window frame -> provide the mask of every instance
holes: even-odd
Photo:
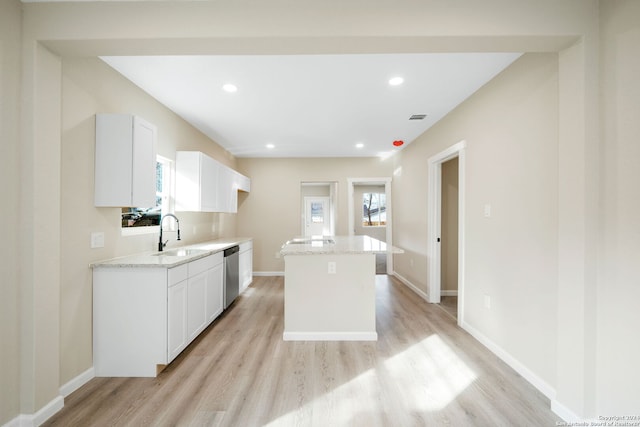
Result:
[[[361,226],[364,228],[387,228],[386,215],[386,210],[387,206],[386,199],[386,192],[363,192],[362,195],[363,208]],[[374,195],[378,197],[377,198],[378,209],[377,213],[378,219],[376,226],[375,224],[369,225],[365,219],[364,212],[365,196],[369,194],[369,201]],[[381,212],[380,207],[380,202],[381,196],[384,196],[384,206],[383,204],[385,215],[385,223],[380,225],[380,216]],[[371,221],[375,223],[377,221]]]
[[[173,212],[175,204],[175,173],[174,160],[158,155],[156,157],[156,163],[159,163],[163,165],[163,175],[162,186],[163,190],[160,194],[161,200],[161,205],[160,214],[161,218],[167,213]],[[120,221],[121,233],[122,236],[132,236],[150,234],[157,234],[160,230],[160,225],[156,225],[132,227],[122,227],[122,221]]]

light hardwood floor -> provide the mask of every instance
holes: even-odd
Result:
[[[440,308],[426,303],[397,281],[387,276],[377,276],[377,342],[283,342],[283,277],[256,277],[251,287],[157,378],[95,378],[65,399],[65,407],[44,425],[50,426],[331,426],[555,426],[559,419],[549,410],[549,401],[520,376],[455,324],[454,320]]]
[[[442,296],[441,301],[439,305],[442,309],[455,319],[457,319],[457,304],[458,296]]]

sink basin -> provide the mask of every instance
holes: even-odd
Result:
[[[174,249],[176,250],[162,251],[152,255],[155,256],[175,256],[180,257],[196,255],[208,252],[208,251],[201,249]]]
[[[331,244],[335,244],[335,240],[327,238],[319,239],[314,239],[310,238],[306,239],[301,239],[295,238],[285,243],[288,244],[310,244],[314,246],[316,245]]]

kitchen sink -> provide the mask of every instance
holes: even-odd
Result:
[[[176,250],[163,251],[152,255],[155,256],[175,256],[180,257],[191,256],[200,254],[208,252],[208,251],[201,249],[174,249]]]
[[[316,246],[314,245],[331,244],[335,244],[335,240],[327,238],[320,239],[307,238],[303,239],[293,239],[289,241],[286,242],[286,244],[310,244]]]

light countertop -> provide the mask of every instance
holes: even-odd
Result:
[[[238,237],[234,237],[199,243],[182,247],[172,248],[165,249],[163,252],[154,251],[125,256],[97,262],[90,264],[90,268],[126,268],[137,267],[160,268],[170,268],[199,259],[251,240],[251,238]],[[177,251],[183,251],[184,255],[177,256]]]
[[[329,236],[320,238],[300,237],[292,239],[283,245],[280,251],[282,256],[293,255],[336,254],[356,254],[399,253],[404,253],[404,250],[386,244],[386,243],[368,236]]]

